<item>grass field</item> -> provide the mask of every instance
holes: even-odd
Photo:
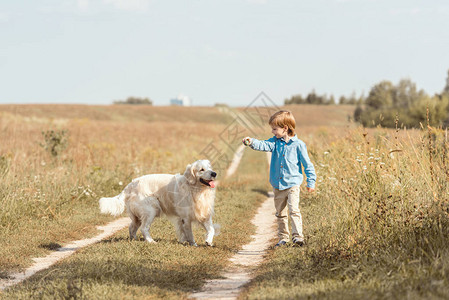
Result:
[[[43,298],[67,298],[74,297],[92,299],[159,298],[176,298],[185,297],[192,291],[200,288],[206,279],[217,278],[229,259],[241,245],[249,242],[249,236],[254,229],[246,216],[253,214],[258,204],[267,197],[263,192],[268,188],[263,174],[267,167],[265,159],[250,152],[244,155],[236,176],[221,182],[218,188],[216,203],[216,217],[214,221],[221,225],[221,234],[214,239],[215,247],[204,247],[204,230],[198,228],[194,231],[199,247],[185,246],[177,243],[173,226],[165,219],[157,218],[152,227],[152,235],[158,243],[150,245],[144,241],[142,236],[139,241],[128,241],[128,229],[123,230],[112,238],[86,248],[68,259],[43,272],[22,284],[9,290],[4,296],[18,299]],[[255,170],[258,175],[253,175],[254,166],[258,166]]]
[[[301,193],[301,202],[307,245],[303,248],[288,247],[270,252],[265,263],[256,272],[256,276],[241,297],[253,299],[304,298],[326,299],[449,298],[448,258],[449,166],[447,132],[433,128],[418,130],[363,129],[347,121],[354,108],[350,106],[334,106],[287,106],[296,116],[298,137],[305,141],[318,174],[317,193]],[[99,197],[115,195],[133,178],[148,173],[182,173],[186,165],[199,156],[204,147],[216,138],[233,119],[216,108],[102,106],[0,105],[0,278],[30,265],[32,256],[41,256],[65,242],[96,234],[95,226],[110,221],[112,217],[99,215],[97,202]],[[163,219],[156,221],[153,231],[158,244],[149,246],[142,241],[128,242],[126,229],[107,241],[88,247],[66,260],[3,293],[2,298],[68,298],[135,298],[184,297],[201,286],[205,279],[216,278],[230,256],[245,242],[253,231],[249,220],[268,189],[265,155],[247,150],[237,176],[222,182],[217,191],[216,221],[222,225],[222,234],[216,238],[216,248],[192,248],[176,244],[172,226]],[[267,124],[260,137],[269,137],[269,128]],[[197,237],[204,233],[196,230]]]
[[[32,256],[42,255],[68,241],[95,234],[95,226],[113,218],[99,214],[97,202],[100,197],[118,194],[131,179],[147,173],[183,173],[186,165],[194,160],[202,149],[229,121],[229,117],[213,109],[166,108],[107,106],[103,107],[87,106],[18,105],[0,107],[0,202],[2,209],[0,213],[0,264],[2,276],[30,265]],[[50,133],[50,138],[46,140],[43,133]]]
[[[417,131],[374,129],[368,131],[360,128],[347,130],[345,137],[322,139],[313,147],[313,156],[319,179],[316,195],[302,194],[301,204],[307,245],[302,249],[289,247],[270,252],[265,264],[257,270],[257,275],[241,298],[248,299],[444,299],[449,298],[449,242],[448,222],[449,204],[449,175],[447,131],[432,129]]]

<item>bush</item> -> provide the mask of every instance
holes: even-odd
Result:
[[[128,97],[125,101],[121,100],[114,101],[114,104],[124,104],[141,105],[151,105],[154,103],[148,98],[130,97]]]
[[[68,145],[68,131],[66,130],[56,130],[58,131],[51,130],[47,130],[49,131],[42,132],[42,134],[44,138],[44,143],[41,143],[41,146],[47,151],[54,157],[58,157],[62,151],[66,149]]]

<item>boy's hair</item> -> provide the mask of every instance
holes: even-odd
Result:
[[[270,117],[269,124],[272,126],[277,126],[283,128],[286,126],[288,127],[288,135],[290,136],[294,136],[295,134],[295,129],[296,123],[293,115],[291,112],[282,110],[277,112]]]

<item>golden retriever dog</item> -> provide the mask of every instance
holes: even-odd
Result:
[[[192,222],[198,222],[206,231],[206,245],[211,246],[215,232],[212,220],[214,210],[215,188],[215,180],[217,173],[213,171],[209,160],[199,160],[187,166],[183,175],[159,174],[146,175],[135,179],[117,196],[110,198],[100,198],[99,203],[101,213],[108,213],[117,217],[123,212],[126,206],[128,214],[132,221],[129,227],[130,239],[136,239],[136,232],[140,228],[145,240],[150,243],[155,243],[150,234],[150,227],[155,217],[165,214],[174,224],[179,242],[183,243],[187,242],[191,245],[196,246],[192,231]]]

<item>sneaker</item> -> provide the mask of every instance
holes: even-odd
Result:
[[[274,246],[275,248],[279,247],[284,246],[288,243],[287,242],[283,240],[280,241]]]
[[[301,247],[304,246],[304,240],[301,239],[297,237],[294,237],[292,241],[294,245]]]

